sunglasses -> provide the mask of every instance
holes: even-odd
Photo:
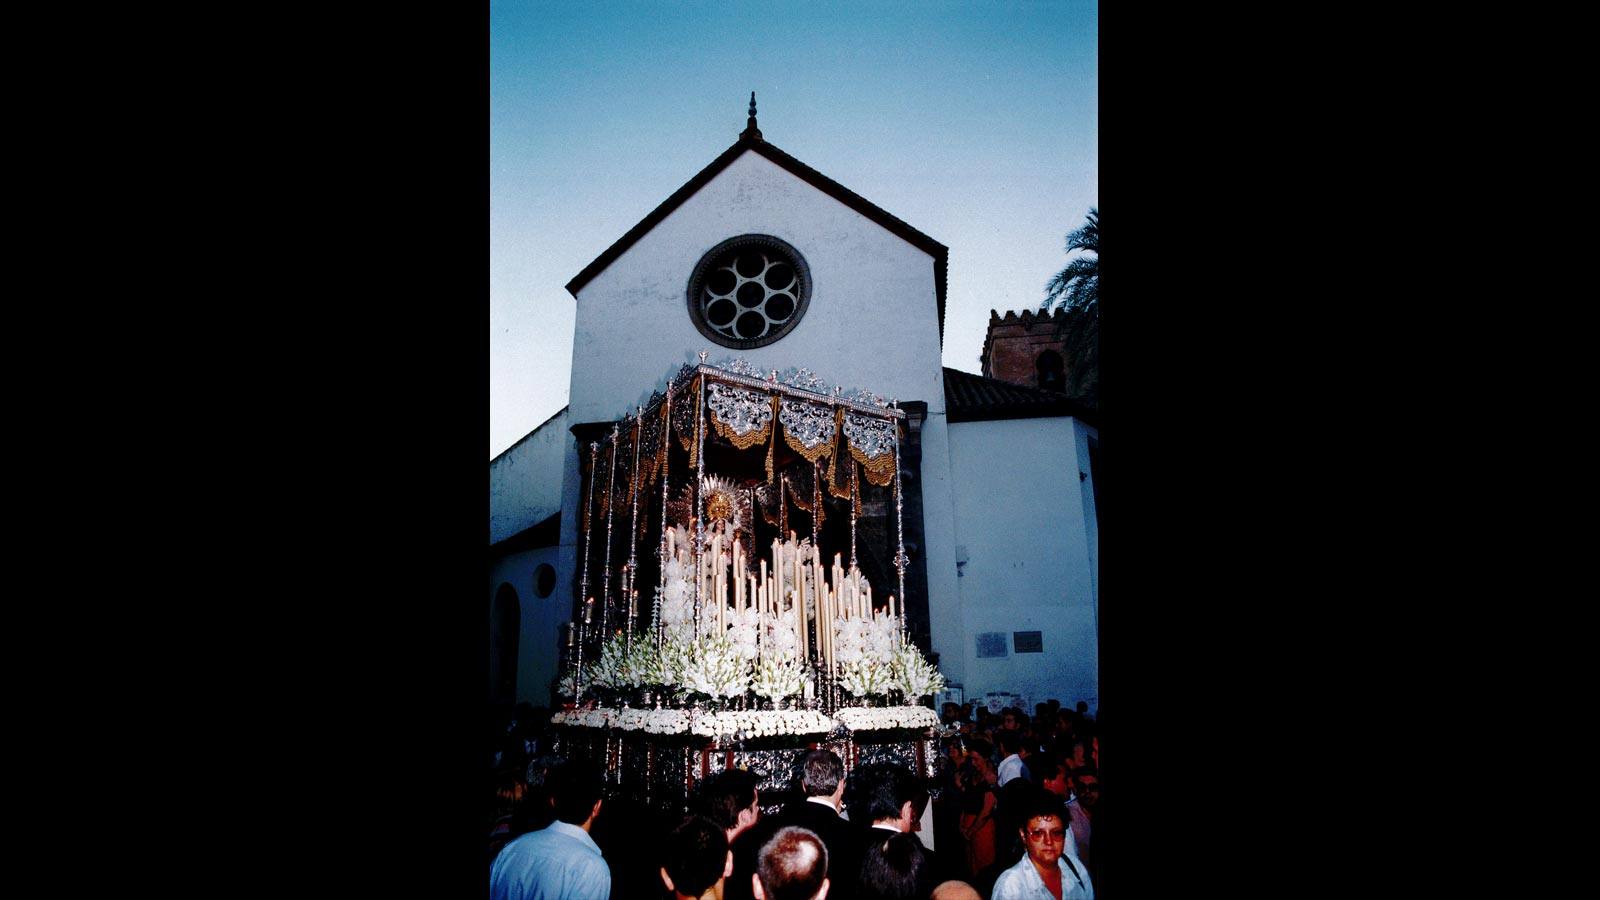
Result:
[[[1048,840],[1055,843],[1064,843],[1065,831],[1063,830],[1029,829],[1026,833],[1029,839],[1036,842],[1041,841]]]

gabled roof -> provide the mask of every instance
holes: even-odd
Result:
[[[539,425],[513,443],[490,460],[491,465],[507,455],[510,451],[530,438],[541,429],[568,411],[570,404],[556,412]]]
[[[743,132],[737,141],[622,236],[567,283],[566,288],[575,298],[581,289],[661,221],[745,152],[755,152],[933,257],[935,262],[936,294],[940,341],[942,347],[946,300],[948,248],[847,188],[764,140],[754,127]]]
[[[1020,418],[1071,416],[1098,428],[1098,414],[1061,393],[1013,384],[1009,382],[943,367],[947,421],[951,423]]]

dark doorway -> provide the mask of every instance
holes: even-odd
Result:
[[[490,698],[492,703],[510,705],[515,703],[520,625],[520,606],[517,593],[510,584],[502,584],[497,591],[494,602],[491,636],[492,644],[490,666],[491,687]]]

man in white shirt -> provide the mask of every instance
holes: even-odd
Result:
[[[545,828],[522,836],[506,845],[493,861],[490,877],[490,900],[607,900],[612,878],[607,864],[589,833],[602,806],[600,774],[591,766],[573,761],[551,770],[549,782],[557,820]]]
[[[1024,761],[1024,742],[1020,731],[1002,729],[996,732],[996,739],[1004,756],[997,770],[999,785],[1003,787],[1010,781],[1019,777],[1027,777],[1027,771]]]

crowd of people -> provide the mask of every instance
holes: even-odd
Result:
[[[673,815],[623,796],[604,798],[602,774],[591,760],[560,760],[549,756],[548,713],[522,707],[504,728],[496,758],[496,773],[521,773],[490,839],[490,889],[493,900],[652,898],[675,900],[1093,900],[1095,866],[1089,845],[1099,796],[1097,729],[1083,702],[1069,712],[1053,701],[1037,705],[1033,717],[1014,707],[996,714],[947,702],[941,710],[940,752],[932,779],[893,763],[861,764],[846,773],[843,761],[829,749],[796,751],[793,800],[773,815],[764,815],[758,776],[738,767],[714,773],[696,783],[686,815]],[[917,835],[930,803],[935,853]]]

